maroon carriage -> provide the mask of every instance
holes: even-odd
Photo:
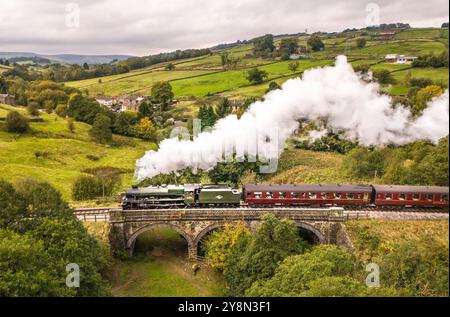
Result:
[[[378,206],[408,206],[415,207],[413,206],[426,207],[448,207],[449,187],[427,186],[407,186],[385,185],[373,185],[376,193],[375,196],[374,204]]]
[[[263,184],[259,185],[251,184],[246,184],[243,191],[245,202],[250,206],[259,206],[282,205],[292,206],[299,205],[370,205],[372,200],[373,188],[368,185],[330,185],[314,184],[267,185]]]

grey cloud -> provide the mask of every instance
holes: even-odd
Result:
[[[397,0],[393,1],[385,0],[372,1],[350,0],[344,1],[290,0],[165,0],[104,0],[100,1],[78,0],[68,2],[53,0],[0,0],[0,51],[33,51],[41,53],[131,54],[142,55],[181,48],[206,47],[213,44],[251,38],[266,33],[292,33],[304,31],[339,31],[349,27],[363,27],[367,13],[365,9],[368,3],[373,2],[380,6],[381,23],[398,22],[407,22],[414,26],[437,26],[448,20],[448,2],[444,0]],[[66,7],[67,3],[76,3],[80,9],[80,27],[75,29],[66,27]]]

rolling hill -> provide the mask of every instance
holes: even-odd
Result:
[[[326,47],[324,51],[313,52],[309,54],[309,58],[299,61],[300,65],[298,70],[294,75],[288,68],[289,61],[281,61],[277,59],[262,59],[252,55],[253,44],[243,44],[223,50],[217,50],[211,56],[175,61],[175,69],[170,71],[165,69],[166,63],[157,64],[145,69],[135,70],[125,74],[109,76],[66,83],[67,85],[89,91],[90,95],[107,95],[111,96],[134,93],[149,95],[151,86],[154,82],[162,80],[171,82],[176,98],[202,97],[214,95],[241,96],[251,96],[262,97],[272,80],[280,84],[290,78],[298,76],[304,71],[311,68],[332,64],[335,57],[341,54],[345,54],[353,64],[369,64],[373,70],[388,69],[399,83],[389,88],[392,95],[403,94],[407,88],[401,83],[410,69],[413,76],[427,77],[448,86],[448,68],[430,69],[416,69],[412,70],[411,65],[396,65],[384,63],[384,55],[393,53],[416,56],[429,53],[437,54],[448,50],[448,29],[432,28],[425,29],[408,29],[400,31],[392,38],[378,38],[374,32],[356,36],[351,34],[347,35],[337,34],[330,38],[322,37]],[[250,85],[246,79],[246,71],[255,67],[268,72],[268,78],[262,85]],[[221,64],[221,52],[227,52],[232,57],[241,59],[236,69],[224,70]],[[367,39],[366,47],[361,48],[356,47],[356,40],[359,36]],[[306,46],[309,35],[300,35],[298,44]],[[275,44],[279,43],[283,37],[275,37]]]
[[[51,55],[43,54],[28,52],[0,52],[0,59],[8,59],[18,57],[38,57],[48,59],[53,63],[72,64],[82,64],[86,63],[91,64],[98,64],[109,63],[114,60],[123,60],[127,59],[132,56],[126,55],[90,55],[68,54],[59,54]]]

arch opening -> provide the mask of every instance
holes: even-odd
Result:
[[[141,256],[154,258],[163,257],[169,257],[171,256],[188,258],[189,256],[190,248],[192,244],[189,236],[180,228],[176,226],[168,224],[151,224],[143,227],[136,231],[129,239],[127,243],[127,247],[131,256]]]
[[[308,224],[302,223],[297,223],[298,231],[300,237],[311,245],[316,245],[324,243],[325,239],[321,232],[312,226]]]

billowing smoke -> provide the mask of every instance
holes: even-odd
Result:
[[[434,142],[449,134],[449,97],[448,92],[432,100],[421,117],[412,120],[409,109],[401,105],[392,106],[391,97],[379,93],[380,89],[378,83],[363,81],[348,62],[345,56],[338,56],[335,66],[312,69],[304,73],[302,78],[291,79],[284,83],[281,90],[272,91],[265,96],[264,101],[254,102],[240,119],[232,115],[218,121],[211,131],[201,133],[193,140],[174,138],[164,140],[157,151],[149,151],[137,163],[136,177],[142,179],[191,167],[193,169],[210,169],[220,162],[235,155],[239,157],[257,157],[261,160],[277,158],[285,146],[285,142],[299,126],[298,119],[311,119],[326,118],[327,130],[343,132],[345,138],[355,140],[364,145],[404,144],[419,139],[428,139]],[[320,137],[325,131],[315,131],[310,134],[311,137]]]

